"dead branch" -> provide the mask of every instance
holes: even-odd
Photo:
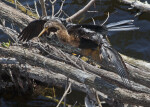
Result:
[[[42,16],[47,16],[46,8],[45,5],[45,1],[43,0],[39,0],[41,5],[42,11]]]
[[[142,3],[141,1],[137,0],[118,0],[118,1],[123,3],[126,4],[131,5],[132,8],[134,8],[138,9],[142,12],[148,12],[149,14],[150,10],[150,4],[146,3],[148,2]]]
[[[35,0],[34,2],[35,10],[38,17],[40,17],[40,16],[37,9],[37,4]]]
[[[56,107],[59,107],[62,101],[67,94],[71,87],[71,82],[70,82],[67,89],[63,95],[61,99]]]
[[[75,19],[80,16],[82,16],[80,15],[84,13],[94,4],[95,0],[90,0],[90,2],[83,8],[68,18],[65,20],[70,21],[71,21]]]
[[[58,0],[52,0],[54,1],[50,0],[50,2],[52,5],[52,18],[54,15],[54,10],[55,2]]]
[[[56,14],[53,16],[56,16],[62,12],[62,10],[65,0],[61,0],[62,2],[60,8]]]
[[[102,22],[101,27],[103,25],[108,21],[109,17],[109,13],[108,11],[107,17],[103,23]]]

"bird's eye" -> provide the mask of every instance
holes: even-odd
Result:
[[[44,28],[48,28],[48,25],[45,25]]]

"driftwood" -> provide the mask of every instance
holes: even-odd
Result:
[[[50,50],[54,50],[54,54],[58,57],[54,57],[50,55],[46,57],[43,56],[39,54],[40,48],[40,47],[31,46],[27,47],[30,49],[21,48],[23,47],[17,43],[17,46],[10,46],[7,50],[7,48],[0,47],[0,56],[3,58],[7,58],[11,57],[17,59],[15,60],[23,65],[25,61],[28,65],[28,69],[29,77],[33,79],[39,80],[42,82],[50,84],[51,83],[59,83],[64,85],[63,83],[65,80],[65,76],[71,78],[74,83],[73,87],[76,88],[80,88],[78,89],[83,90],[86,88],[81,84],[85,84],[90,86],[112,98],[121,102],[135,105],[139,105],[146,106],[150,104],[150,86],[149,84],[150,80],[149,67],[149,63],[145,62],[144,66],[136,62],[141,62],[139,61],[135,61],[135,59],[130,58],[130,59],[126,56],[122,57],[126,62],[127,68],[129,69],[130,77],[131,77],[132,89],[131,88],[131,87],[124,86],[124,85],[120,77],[114,72],[116,71],[109,71],[102,69],[100,69],[87,63],[76,57],[69,54],[67,54],[72,52],[72,49],[69,47],[56,44],[52,46],[52,42],[48,44]],[[35,19],[28,17],[28,16],[9,6],[1,2],[0,3],[0,18],[4,19],[17,25],[21,27],[24,27],[30,22]],[[9,35],[16,40],[16,35],[19,35],[16,31],[1,25],[0,27],[5,33]],[[59,49],[63,48],[64,52],[65,50],[64,55],[60,55],[58,50],[56,52],[55,47],[53,46],[55,46]],[[13,10],[13,15],[9,13]],[[80,51],[76,49],[76,52],[80,53]],[[46,80],[47,75],[49,79],[49,80],[50,81]],[[8,60],[5,59],[6,63]],[[51,75],[49,74],[55,74],[53,75],[49,76]],[[43,44],[44,46],[47,44]],[[57,78],[60,77],[60,79]]]
[[[150,4],[147,3],[150,1],[143,3],[141,1],[137,0],[118,0],[118,1],[123,3],[126,4],[131,5],[132,8],[135,8],[141,11],[142,12],[146,12],[150,13]]]

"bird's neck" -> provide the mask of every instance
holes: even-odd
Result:
[[[60,36],[58,37],[61,42],[65,43],[69,43],[71,40],[71,38],[67,31],[68,30],[61,30],[57,32],[57,36]]]

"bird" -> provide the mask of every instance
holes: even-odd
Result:
[[[125,20],[105,25],[101,25],[81,24],[76,24],[69,22],[68,22],[64,19],[59,18],[55,17],[50,17],[52,18],[45,18],[33,21],[25,28],[23,30],[18,37],[21,41],[28,41],[35,37],[39,37],[46,33],[47,34],[51,33],[49,32],[54,32],[58,38],[61,43],[72,45],[70,46],[76,47],[81,49],[81,54],[85,56],[89,56],[103,67],[109,69],[111,65],[115,71],[119,74],[123,81],[126,85],[130,86],[130,84],[128,78],[128,70],[122,58],[119,54],[110,44],[106,39],[106,35],[107,36],[109,31],[125,31],[136,30],[140,28],[134,26],[133,23],[134,20]]]

